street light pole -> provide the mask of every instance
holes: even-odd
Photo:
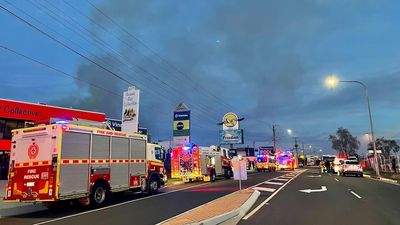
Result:
[[[370,102],[370,98],[369,98],[367,86],[363,83],[359,81],[343,81],[339,80],[339,82],[348,83],[355,83],[359,84],[364,88],[365,92],[366,99],[367,101],[369,118],[371,137],[373,145],[374,156],[375,160],[375,169],[377,177],[380,177],[379,167],[377,157],[377,152],[375,139],[374,135],[373,126],[372,116]]]

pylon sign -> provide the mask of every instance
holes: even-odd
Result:
[[[132,132],[137,133],[138,131],[138,126],[139,108],[139,104],[140,90],[133,86],[129,86],[128,91],[123,92],[123,104],[122,117],[122,121],[121,130],[125,132]]]
[[[188,107],[185,103],[180,103],[176,108],[173,114],[174,118],[173,119],[173,145],[174,147],[178,146],[182,146],[188,143],[190,143],[190,110]]]

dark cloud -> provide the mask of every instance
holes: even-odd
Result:
[[[350,73],[361,67],[372,58],[364,55],[354,60],[354,68],[348,60],[355,56],[348,41],[354,44],[354,51],[370,52],[357,44],[361,37],[352,39],[355,30],[362,34],[371,34],[371,31],[365,31],[366,21],[382,16],[380,9],[375,10],[369,2],[359,1],[343,4],[339,2],[313,1],[218,1],[209,2],[187,1],[173,4],[162,1],[121,1],[102,1],[96,6],[132,34],[146,42],[153,49],[179,69],[174,69],[129,34],[121,30],[95,9],[91,8],[91,18],[98,24],[91,24],[89,28],[93,37],[109,40],[124,59],[121,63],[115,59],[116,55],[108,50],[100,56],[115,73],[121,73],[142,90],[140,121],[158,138],[167,138],[171,135],[172,111],[179,102],[184,101],[192,108],[194,117],[192,123],[194,140],[202,144],[217,143],[217,123],[225,112],[232,110],[245,117],[243,124],[249,145],[253,140],[270,139],[272,123],[280,124],[282,142],[291,143],[291,138],[284,134],[284,130],[290,127],[307,143],[313,143],[328,148],[327,136],[341,126],[348,126],[360,134],[369,128],[364,122],[366,108],[362,89],[344,87],[332,92],[323,89],[321,79],[322,75],[339,70]],[[122,99],[105,94],[85,85],[80,85],[83,95],[62,100],[60,104],[102,111],[113,117],[119,117]],[[399,74],[394,74],[382,76],[360,76],[370,87],[371,98],[376,106],[388,106],[392,104],[394,94],[398,94]],[[128,85],[118,81],[92,65],[85,63],[80,65],[76,74],[80,77],[121,93]],[[111,33],[105,32],[101,27],[109,29]],[[369,20],[362,18],[369,14]]]

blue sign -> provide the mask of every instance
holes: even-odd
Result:
[[[190,111],[175,111],[174,114],[174,121],[185,120],[190,120]]]
[[[122,121],[120,120],[106,118],[106,122],[111,129],[117,131],[121,131],[122,123]]]
[[[243,144],[243,130],[220,130],[219,133],[219,143],[222,144]]]

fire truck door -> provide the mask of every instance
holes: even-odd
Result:
[[[89,158],[90,140],[90,134],[85,133],[70,132],[68,131],[63,133],[62,137],[61,154],[61,162],[59,182],[59,195],[60,197],[79,194],[86,193],[88,192],[89,176],[89,172],[88,163],[83,163],[82,160],[83,159],[87,160]]]

